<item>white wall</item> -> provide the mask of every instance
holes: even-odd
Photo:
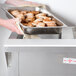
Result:
[[[46,4],[50,6],[53,13],[59,18],[66,23],[66,24],[71,25],[71,24],[76,25],[76,0],[27,0],[29,1],[33,1],[42,3]]]

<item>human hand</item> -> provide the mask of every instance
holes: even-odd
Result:
[[[18,28],[16,24],[16,21],[20,22],[19,21],[19,19],[15,19],[17,18],[13,19],[3,20],[3,25],[1,25],[8,29],[12,31],[12,32],[16,32],[18,34],[22,34],[22,33]]]
[[[39,5],[41,4],[29,1],[19,0],[7,0],[6,3],[16,6],[20,6],[31,5]]]

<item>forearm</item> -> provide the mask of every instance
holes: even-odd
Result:
[[[11,19],[5,20],[0,18],[0,25],[12,31],[13,32],[15,32],[19,34],[23,34],[22,33],[18,28],[16,24],[17,19]]]
[[[5,4],[6,3],[9,4],[13,4],[13,2],[17,3],[17,1],[25,1],[23,0],[6,0]]]
[[[39,4],[34,2],[21,0],[6,0],[6,2],[4,3],[10,4],[14,6],[19,6],[32,5],[39,5]]]

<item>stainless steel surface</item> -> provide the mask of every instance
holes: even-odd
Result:
[[[5,43],[4,47],[76,47],[76,40],[74,36],[76,35],[72,33],[74,33],[74,32],[72,28],[65,28],[64,30],[63,28],[61,35],[60,33],[60,37],[59,39],[59,35],[54,35],[56,34],[53,35],[49,34],[47,38],[46,36],[48,35],[44,35],[44,38],[38,39],[40,38],[32,39],[34,38],[29,39],[31,38],[23,39],[23,36],[19,35],[15,35],[13,32],[7,42]],[[12,37],[13,35],[13,39]],[[64,33],[64,31],[65,31],[65,32]],[[38,35],[37,34],[37,36],[38,36]],[[42,36],[41,35],[41,37],[42,37]]]
[[[53,47],[55,48],[50,47],[52,48],[48,47],[50,48],[42,47],[44,48],[39,48],[35,47],[33,48],[29,47],[31,48],[20,48],[19,61],[19,66],[20,64],[19,69],[19,75],[21,76],[25,76],[23,75],[27,76],[31,76],[29,75],[34,76],[76,76],[76,70],[75,72],[76,68],[76,65],[70,64],[64,64],[63,62],[63,58],[65,57],[72,58],[76,58],[76,48],[69,48],[71,47],[67,48],[59,48],[61,47],[57,48]]]
[[[6,59],[7,67],[11,67],[12,55],[11,51],[10,53],[6,52],[5,55]]]
[[[48,13],[49,15],[54,17],[55,18],[61,23],[63,24],[63,26],[49,27],[32,27],[24,26],[24,25],[20,23],[20,26],[23,30],[25,34],[57,34],[61,33],[61,29],[65,27],[67,27],[67,25],[65,24],[57,18],[52,14],[50,13],[46,10],[42,8],[39,8],[39,11]],[[8,10],[12,10],[16,9],[21,10],[29,10],[27,11],[32,10],[36,10],[36,7],[10,7],[8,8],[3,8],[3,9],[5,12],[8,18],[12,18],[13,17],[8,11]],[[38,11],[38,10],[37,9],[37,11]]]
[[[11,62],[10,63],[10,58],[8,58],[8,63],[10,64],[7,64],[12,66],[10,68],[8,65],[9,76],[12,74],[14,76],[25,76],[23,75],[31,76],[29,75],[34,76],[52,76],[50,75],[55,76],[73,76],[71,75],[75,76],[76,75],[75,68],[76,68],[75,65],[63,64],[63,58],[65,57],[69,57],[76,58],[75,52],[76,54],[76,48],[73,47],[76,47],[76,41],[73,36],[74,36],[73,33],[73,29],[71,28],[64,28],[63,30],[62,28],[61,39],[58,39],[59,35],[58,34],[57,39],[55,38],[57,37],[50,34],[48,36],[50,36],[46,38],[48,39],[42,38],[43,39],[22,39],[24,38],[20,35],[15,34],[17,33],[12,33],[9,38],[7,42],[4,44],[5,50],[6,48],[5,52],[12,53],[13,53],[15,54],[11,57],[13,58]],[[47,35],[44,35],[44,37],[46,37]],[[13,61],[14,63],[16,65],[13,65]],[[49,40],[48,38],[50,38]]]
[[[39,35],[27,35],[29,36],[33,36],[33,38],[29,38],[31,37],[27,38],[28,39],[59,39],[60,35],[61,34],[43,34]],[[19,35],[15,33],[11,33],[11,34],[9,38],[10,39],[27,39],[22,35]],[[34,38],[35,37],[37,38]]]
[[[15,59],[13,59],[16,65],[15,65],[12,67],[13,69],[14,70],[10,69],[9,73],[10,75],[8,76],[10,76],[12,72],[13,76],[15,75],[18,76],[25,76],[23,75],[27,76],[31,76],[29,75],[34,76],[76,76],[76,69],[75,71],[76,67],[76,64],[65,64],[63,63],[63,59],[64,57],[71,58],[76,58],[76,46],[75,48],[73,47],[74,48],[70,47],[64,47],[66,48],[62,47],[11,47],[7,48],[7,51],[10,52],[10,51],[14,53],[13,57]],[[18,51],[19,53],[18,64],[17,61],[14,56],[16,56],[16,55],[15,51],[16,52]],[[18,74],[15,74],[17,68],[18,71],[17,70]],[[17,67],[17,65],[18,66],[18,70]]]
[[[33,36],[33,38],[26,38],[29,39],[34,39],[35,35],[36,36],[38,37],[36,38],[35,39],[74,39],[74,33],[73,28],[69,28],[71,27],[67,28],[63,28],[60,34],[42,34],[38,35],[40,34],[32,35],[25,35],[28,36]],[[9,38],[10,39],[26,39],[23,35],[19,35],[13,32],[13,34],[12,32]]]

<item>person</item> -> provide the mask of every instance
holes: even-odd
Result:
[[[16,21],[20,21],[19,20],[15,18],[13,19],[9,19],[7,20],[0,18],[0,26],[2,26],[12,31],[12,32],[16,32],[18,34],[22,34],[22,32],[17,28]],[[34,5],[38,5],[38,3],[33,2],[29,1],[19,0],[0,0],[0,3],[5,3],[10,4],[15,6],[26,5],[31,5],[29,4]]]

